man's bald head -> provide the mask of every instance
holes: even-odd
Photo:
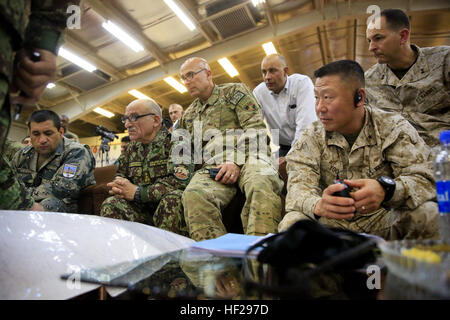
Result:
[[[200,57],[193,57],[188,59],[181,65],[180,70],[182,70],[186,65],[193,66],[197,66],[200,68],[205,68],[206,70],[210,70],[210,67],[207,61],[204,59]]]
[[[125,127],[128,131],[131,140],[146,143],[151,142],[159,131],[161,127],[162,112],[160,107],[155,101],[146,99],[133,100],[126,108],[125,113],[127,120],[125,120]],[[138,116],[134,122],[129,119],[133,116]]]
[[[180,70],[180,75],[183,82],[187,88],[189,92],[192,97],[198,98],[202,101],[206,101],[211,95],[214,88],[214,84],[212,78],[212,73],[209,65],[205,59],[197,57],[193,57],[188,59],[181,65]]]
[[[282,55],[278,54],[270,54],[263,58],[261,65],[268,61],[273,61],[279,64],[281,68],[283,68],[287,67],[287,63],[286,60]]]
[[[285,58],[278,54],[272,54],[267,56],[262,60],[261,67],[262,76],[267,88],[271,91],[277,94],[284,88],[287,80],[288,74],[288,69]]]
[[[126,107],[129,108],[130,106],[134,106],[138,105],[141,106],[143,111],[146,113],[153,113],[157,115],[161,120],[162,116],[162,112],[160,107],[154,100],[144,99],[138,99],[133,101]]]

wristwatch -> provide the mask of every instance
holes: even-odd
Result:
[[[141,187],[138,186],[135,193],[133,201],[134,200],[136,202],[140,202],[141,199],[140,194]]]
[[[376,179],[378,181],[385,191],[385,197],[383,201],[383,203],[388,201],[393,197],[396,185],[395,181],[391,178],[387,176],[381,176]]]

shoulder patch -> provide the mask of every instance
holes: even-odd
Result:
[[[237,106],[237,105],[240,101],[246,94],[238,90],[236,90],[231,98],[229,102],[235,106]]]
[[[178,165],[174,167],[174,173],[175,177],[181,180],[187,180],[189,177],[189,170],[183,165]]]
[[[76,165],[68,164],[64,164],[63,173],[62,173],[64,177],[69,178],[73,178],[75,175],[77,170],[77,166]]]

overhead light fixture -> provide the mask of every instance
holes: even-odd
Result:
[[[146,95],[139,91],[135,89],[128,91],[128,93],[139,99],[141,99],[154,100],[152,99]]]
[[[277,51],[274,46],[272,42],[267,42],[262,45],[263,48],[266,53],[266,55],[275,54],[277,54]]]
[[[98,107],[93,110],[93,111],[104,116],[108,118],[110,118],[114,116],[114,113],[111,112],[104,109],[100,107]]]
[[[108,20],[107,21],[102,23],[102,27],[105,29],[117,38],[134,51],[139,52],[144,50],[143,46],[117,25],[112,22],[113,21]]]
[[[183,93],[187,92],[187,91],[186,87],[176,80],[175,78],[171,77],[167,77],[163,80],[174,88],[181,93]]]
[[[266,3],[265,2],[265,0],[252,0],[252,3],[254,7],[256,7],[260,4]]]
[[[218,61],[225,70],[229,75],[231,77],[233,77],[239,75],[238,71],[236,69],[227,58],[222,58],[218,60]]]
[[[185,12],[172,0],[164,0],[164,1],[168,7],[169,6],[170,8],[178,17],[188,28],[191,32],[192,31],[196,28],[195,25]]]
[[[61,46],[58,52],[58,55],[71,62],[88,71],[91,72],[97,69],[96,67],[84,59],[78,56],[77,55]]]
[[[55,87],[56,85],[53,83],[51,82],[47,84],[46,88],[51,89]]]

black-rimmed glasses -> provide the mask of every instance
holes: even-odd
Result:
[[[192,71],[180,76],[182,82],[184,83],[184,82],[192,80],[195,75],[201,72],[206,70],[206,68],[203,68],[198,71],[194,72],[192,72]]]
[[[122,116],[121,119],[122,123],[125,123],[128,119],[130,122],[134,122],[138,120],[139,118],[150,115],[156,115],[153,113],[150,113],[141,115],[132,114],[129,116]]]

